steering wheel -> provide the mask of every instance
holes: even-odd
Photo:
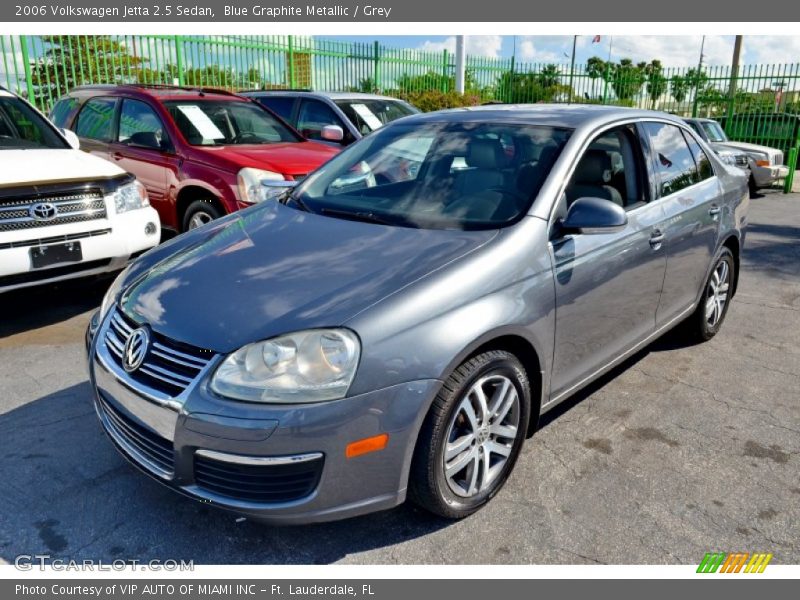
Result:
[[[260,136],[254,132],[250,131],[241,131],[231,139],[231,143],[236,143],[241,142],[248,139],[256,139],[261,140]]]

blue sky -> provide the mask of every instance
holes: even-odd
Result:
[[[631,58],[635,61],[660,59],[666,67],[683,67],[697,65],[703,36],[606,36],[599,32],[601,39],[599,43],[592,43],[592,36],[578,36],[577,63],[583,63],[591,56],[608,57],[610,47],[612,59]],[[510,57],[516,51],[517,60],[540,62],[569,63],[573,36],[491,36],[467,36],[467,52],[477,55],[496,57]],[[800,63],[800,36],[744,36],[742,64]],[[360,42],[376,39],[384,45],[392,47],[436,51],[455,48],[454,36],[335,36],[329,39]],[[704,51],[704,63],[714,65],[730,64],[735,36],[706,36]]]

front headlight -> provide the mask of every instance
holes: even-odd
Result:
[[[121,291],[123,281],[131,267],[126,267],[115,279],[105,294],[101,304],[98,322],[102,322],[109,310],[115,303]]]
[[[276,198],[286,191],[289,188],[294,186],[296,182],[286,180],[281,174],[269,171],[252,168],[242,168],[237,175],[237,180],[240,199],[245,202],[253,204]]]
[[[315,329],[285,335],[248,345],[229,355],[216,370],[211,381],[211,389],[219,395],[240,400],[269,403],[297,403],[318,402],[343,398],[346,394],[355,374],[360,354],[360,342],[352,331],[345,329]]]
[[[734,166],[736,165],[736,155],[732,153],[728,152],[719,152],[718,155],[722,162],[729,165]]]
[[[145,188],[138,180],[134,180],[127,184],[120,186],[113,194],[115,203],[116,213],[119,214],[144,207],[149,206],[149,199]]]

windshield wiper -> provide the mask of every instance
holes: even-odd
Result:
[[[355,212],[346,210],[330,208],[320,209],[320,213],[324,215],[346,219],[350,220],[366,222],[384,225],[398,225],[398,221],[379,216],[372,212]]]

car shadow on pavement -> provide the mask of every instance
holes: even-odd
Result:
[[[0,338],[37,329],[62,322],[99,306],[105,292],[113,280],[114,273],[106,276],[74,280],[14,290],[0,294],[0,312],[5,316],[0,323]]]
[[[94,413],[89,382],[84,382],[44,397],[0,415],[0,458],[4,482],[0,487],[0,559],[13,564],[17,555],[49,554],[51,560],[139,560],[192,560],[198,564],[326,564],[369,549],[402,543],[448,526],[450,522],[433,516],[408,503],[396,509],[339,522],[298,527],[274,527],[239,519],[232,513],[214,509],[173,492],[139,472],[122,458],[102,431]]]
[[[632,368],[649,354],[686,348],[703,343],[687,337],[680,323],[649,345],[637,352],[615,367],[565,400],[541,417],[539,422],[538,429],[546,427],[554,422],[560,417],[600,390],[623,373]]]

